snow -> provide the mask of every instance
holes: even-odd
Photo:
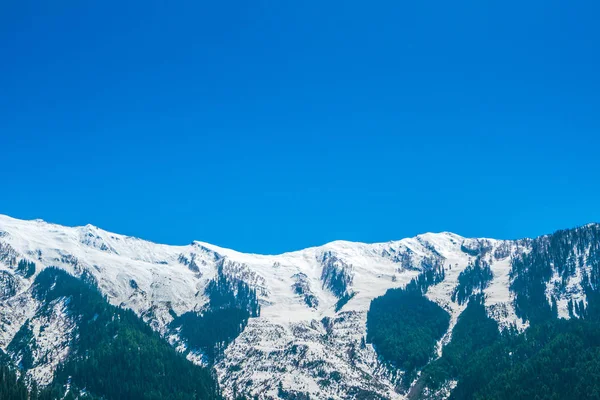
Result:
[[[33,351],[34,367],[27,372],[32,377],[41,385],[45,385],[50,383],[54,372],[59,364],[66,359],[69,351],[69,346],[76,323],[69,315],[67,310],[66,299],[57,299],[51,306],[51,312],[49,316],[43,315],[37,316],[30,322],[32,329],[36,346]]]
[[[241,279],[257,290],[262,309],[260,317],[251,319],[245,330],[225,351],[225,357],[216,364],[216,372],[227,396],[232,395],[234,388],[262,396],[276,393],[278,383],[283,382],[284,389],[308,392],[316,398],[346,398],[351,387],[358,386],[391,398],[403,398],[394,390],[397,377],[382,365],[372,347],[361,343],[366,334],[366,316],[372,300],[392,288],[403,287],[418,274],[427,260],[440,259],[445,269],[445,281],[429,288],[426,296],[451,313],[451,326],[438,345],[438,356],[451,337],[452,329],[465,307],[451,300],[460,273],[473,258],[461,250],[461,245],[476,246],[483,244],[491,249],[488,256],[494,278],[484,291],[489,314],[503,327],[513,323],[524,326],[514,313],[509,285],[510,257],[495,259],[492,255],[497,248],[508,243],[491,239],[467,239],[449,232],[423,234],[412,238],[373,244],[337,241],[317,247],[276,255],[247,254],[198,241],[182,246],[164,245],[105,231],[94,226],[66,227],[38,220],[24,221],[0,215],[0,270],[15,271],[10,259],[27,259],[36,263],[36,274],[48,266],[56,266],[78,276],[87,271],[96,279],[101,290],[112,304],[131,308],[180,350],[187,348],[176,333],[167,330],[174,311],[178,316],[190,310],[200,310],[207,301],[203,291],[209,281],[215,278],[219,265],[227,275]],[[35,276],[28,279],[20,277],[18,293],[0,302],[0,348],[6,348],[22,324],[34,316],[38,306],[28,292]],[[38,336],[40,323],[48,326],[38,340],[46,354],[57,360],[63,359],[68,349],[70,323],[59,302],[53,312],[53,320],[34,322]],[[348,290],[355,294],[339,312],[334,309],[338,298],[321,282],[324,255],[333,256],[343,264],[353,281]],[[303,285],[319,302],[312,308],[292,289],[302,273]],[[55,363],[31,372],[46,383],[55,367]],[[187,358],[198,364],[204,363],[202,354],[190,348]],[[339,372],[341,378],[325,386],[323,379]],[[575,294],[578,283],[576,275],[571,282]],[[297,353],[289,351],[295,344]],[[518,251],[513,245],[511,254]]]
[[[490,268],[493,274],[493,278],[488,287],[484,289],[486,306],[488,311],[488,315],[499,322],[499,328],[503,329],[507,327],[511,324],[515,325],[517,329],[521,331],[528,327],[528,323],[517,317],[513,303],[514,298],[510,290],[510,273],[511,269],[510,258],[506,257],[497,261],[492,257],[490,264]]]
[[[546,297],[550,303],[553,295],[557,300],[558,318],[569,319],[570,317],[568,310],[568,306],[569,300],[572,300],[574,304],[583,301],[584,305],[587,306],[587,299],[585,293],[581,284],[583,275],[582,272],[582,268],[577,268],[574,276],[569,276],[567,280],[564,288],[562,288],[562,277],[555,270],[551,279],[547,282],[546,289]],[[588,268],[584,267],[583,270],[584,270],[589,274]],[[576,310],[574,308],[573,313],[577,316]]]

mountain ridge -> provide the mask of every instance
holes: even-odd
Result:
[[[450,315],[448,328],[434,347],[438,358],[452,338],[452,332],[471,295],[479,293],[485,298],[485,310],[502,330],[512,326],[521,331],[529,326],[529,321],[519,316],[513,284],[515,279],[512,260],[532,251],[532,244],[550,237],[546,235],[534,239],[500,240],[485,238],[467,238],[449,232],[427,233],[395,241],[372,243],[340,241],[277,255],[247,254],[198,241],[182,246],[165,245],[105,231],[92,225],[66,227],[37,220],[24,221],[0,215],[0,271],[6,279],[6,297],[0,300],[0,348],[7,349],[20,327],[30,320],[42,327],[47,321],[35,322],[35,310],[42,306],[30,293],[32,283],[40,272],[52,265],[76,277],[90,277],[111,304],[130,309],[194,363],[213,366],[226,398],[241,393],[262,398],[279,397],[278,392],[308,394],[318,397],[345,398],[357,393],[368,393],[386,398],[403,398],[406,392],[397,385],[404,371],[391,368],[372,343],[365,343],[367,318],[373,300],[385,295],[388,290],[400,289],[429,271],[443,271],[443,278],[426,285],[423,295]],[[557,313],[564,318],[571,317],[570,303],[587,302],[582,283],[589,269],[584,260],[572,268],[573,275],[551,277],[543,283],[548,303],[556,304]],[[42,384],[49,382],[57,365],[42,365],[24,372]],[[73,344],[68,334],[60,337],[65,348],[55,349],[47,340],[47,349],[38,349],[37,354],[59,354],[66,359]],[[201,340],[196,336],[207,330],[213,318],[230,318],[228,330],[216,331]],[[472,268],[488,268],[483,281],[467,284],[466,274],[479,271]],[[595,230],[599,225],[592,223],[566,231]],[[54,325],[73,323],[62,317]]]
[[[248,252],[241,251],[234,248],[226,247],[201,240],[194,239],[187,244],[169,244],[151,240],[136,236],[121,234],[109,231],[90,223],[83,225],[64,225],[57,223],[47,221],[41,218],[27,219],[16,218],[6,214],[0,214],[0,219],[2,218],[23,223],[35,223],[44,224],[57,227],[83,230],[85,229],[90,230],[92,229],[101,231],[107,234],[117,235],[124,238],[135,239],[157,245],[173,247],[182,247],[195,244],[205,246],[209,246],[215,249],[242,254],[261,256],[278,256],[336,245],[382,245],[399,242],[403,240],[416,238],[431,235],[452,235],[464,239],[492,240],[501,241],[515,241],[534,238],[547,235],[547,234],[531,237],[522,237],[510,239],[500,239],[489,236],[464,236],[451,231],[438,231],[440,232],[429,231],[406,237],[384,241],[367,242],[342,239],[333,240],[322,244],[305,247],[293,250],[274,253]],[[570,229],[600,224],[595,222],[590,222]]]

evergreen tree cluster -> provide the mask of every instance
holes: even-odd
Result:
[[[220,266],[216,279],[210,282],[207,286],[205,293],[209,298],[208,308],[201,312],[188,312],[174,319],[171,324],[171,329],[180,329],[180,335],[184,338],[191,349],[201,349],[210,360],[214,360],[223,354],[225,348],[246,328],[249,318],[260,316],[260,307],[257,296],[256,291],[248,286],[245,282],[226,276]]]
[[[464,253],[474,257],[478,256],[480,254],[480,250],[479,247],[472,248],[470,247],[465,246],[465,244],[461,244],[461,251],[464,252]]]
[[[36,348],[35,338],[30,327],[30,322],[28,319],[21,327],[8,345],[7,350],[12,354],[14,358],[18,358],[20,360],[19,364],[19,368],[26,370],[33,368],[34,359],[32,351]]]
[[[16,294],[19,288],[19,284],[18,280],[13,274],[8,271],[0,270],[0,300],[4,300],[13,296]]]
[[[488,263],[480,257],[476,257],[474,262],[470,264],[459,274],[457,287],[455,289],[452,296],[452,301],[456,301],[461,305],[465,303],[476,289],[481,291],[487,287],[493,278],[493,274]]]
[[[568,400],[600,398],[600,380],[598,376],[600,369],[600,326],[597,321],[555,319],[530,327],[524,334],[518,335],[512,334],[504,335],[499,341],[475,354],[453,394],[451,399],[488,399],[492,400],[509,399],[555,399]]]
[[[425,294],[430,286],[433,286],[441,282],[445,279],[445,271],[443,265],[440,263],[435,263],[428,269],[422,272],[415,278],[411,280],[404,290],[417,293]]]
[[[553,234],[538,238],[531,241],[531,251],[523,253],[512,260],[512,266],[511,275],[512,281],[510,289],[515,295],[515,308],[518,316],[534,323],[546,321],[556,316],[556,308],[546,300],[546,284],[556,272],[562,279],[562,288],[566,287],[568,281],[575,273],[577,267],[583,267],[584,261],[589,268],[589,274],[584,271],[582,279],[582,286],[589,299],[597,296],[600,280],[600,225],[592,224],[574,229],[557,231]],[[555,303],[557,299],[552,299],[551,303]]]
[[[464,241],[461,245],[461,251],[464,253],[469,255],[473,257],[483,257],[487,253],[491,251],[493,247],[489,241],[485,239],[473,239],[468,241]]]
[[[186,340],[189,349],[200,349],[208,358],[208,361],[214,361],[217,357],[222,356],[225,349],[245,328],[248,322],[250,315],[248,311],[238,308],[222,308],[224,309],[208,310],[201,313],[191,312],[186,312],[174,320],[171,325],[173,327],[180,327],[180,336]]]
[[[15,400],[29,400],[30,391],[24,379],[24,375],[21,375],[20,380],[17,376],[16,370],[8,356],[0,349],[0,399]],[[37,389],[34,389],[35,393],[37,393]]]
[[[600,326],[597,321],[575,319],[571,320],[554,319],[534,325],[521,334],[508,330],[498,337],[492,344],[473,351],[465,347],[462,353],[465,360],[457,375],[459,383],[451,395],[451,399],[524,399],[594,399],[600,397],[600,380],[597,375],[600,370]]]
[[[457,323],[453,329],[451,341],[443,347],[442,357],[435,360],[425,367],[417,384],[413,387],[410,398],[419,398],[424,387],[434,390],[439,389],[446,381],[462,379],[462,373],[469,365],[473,353],[496,342],[501,335],[496,321],[487,315],[485,307],[483,294],[478,294],[470,297],[467,306],[458,319]]]
[[[423,296],[427,286],[441,277],[443,273],[443,269],[431,270],[421,274],[404,289],[389,289],[386,294],[373,300],[367,315],[367,340],[375,346],[379,355],[391,365],[405,371],[402,383],[406,388],[416,375],[417,371],[428,363],[435,355],[436,343],[448,329],[450,318],[449,314],[441,307]]]
[[[230,308],[239,308],[247,311],[251,317],[258,317],[260,313],[260,307],[257,296],[256,291],[243,281],[235,278],[228,277],[223,271],[222,266],[218,270],[216,279],[209,282],[205,290],[205,294],[209,297],[209,306],[211,310]]]
[[[600,399],[600,297],[597,285],[600,255],[600,225],[589,225],[577,229],[561,231],[530,241],[532,251],[523,253],[512,260],[512,290],[516,295],[515,305],[520,316],[529,320],[531,326],[522,333],[511,327],[500,332],[496,322],[485,312],[484,297],[480,294],[470,296],[467,307],[458,319],[449,344],[444,347],[442,356],[424,368],[417,384],[413,386],[409,398],[418,400],[426,387],[430,394],[450,380],[457,380],[458,384],[449,399],[484,399],[488,400],[515,399]],[[586,263],[581,282],[588,302],[570,300],[568,304],[570,320],[558,319],[556,298],[552,297],[550,303],[546,295],[546,283],[556,273],[566,281]]]
[[[425,367],[418,381],[413,387],[409,399],[421,399],[425,387],[433,392],[450,380],[457,380],[458,384],[451,394],[450,399],[456,400],[477,399],[481,400],[528,399],[600,399],[600,381],[598,373],[600,366],[600,321],[596,319],[553,319],[534,324],[521,334],[513,327],[500,332],[496,322],[486,314],[482,295],[476,295],[471,297],[465,310],[461,315],[453,331],[452,340],[443,348],[443,356]]]
[[[328,288],[336,297],[340,298],[347,294],[348,294],[350,285],[352,284],[353,278],[349,271],[352,267],[346,264],[330,252],[325,252],[321,260],[323,267],[321,275],[321,279],[324,288]]]
[[[84,388],[88,398],[95,396],[110,400],[131,399],[170,399],[174,400],[195,399],[220,399],[220,392],[214,376],[210,370],[193,365],[183,355],[178,353],[132,311],[115,307],[109,304],[96,288],[56,268],[47,268],[38,275],[34,284],[33,295],[45,304],[60,298],[68,298],[69,312],[78,319],[78,331],[66,361],[58,367],[52,384],[36,395],[43,400],[66,398],[65,388],[69,382],[70,391],[68,396],[82,398],[79,391]]]
[[[21,275],[25,278],[29,278],[34,275],[36,270],[36,266],[34,262],[23,259],[21,259],[18,263],[17,265],[16,272]]]
[[[350,300],[356,295],[356,292],[352,291],[343,295],[336,303],[335,306],[335,312],[337,312],[341,310],[348,302]]]

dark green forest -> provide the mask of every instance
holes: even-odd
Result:
[[[0,349],[0,399],[15,400],[28,400],[30,394],[26,383],[21,376],[21,379],[18,379],[15,369],[9,357]],[[32,391],[37,395],[37,388]]]
[[[421,275],[415,279],[404,289],[389,289],[384,296],[373,299],[368,313],[367,324],[367,341],[374,345],[379,355],[394,368],[399,368],[405,372],[402,383],[406,388],[416,375],[417,371],[427,364],[435,355],[436,343],[448,329],[450,317],[448,313],[438,305],[426,298],[423,294],[429,284],[437,281],[444,269],[440,269],[437,274],[430,273]]]
[[[86,396],[78,398],[133,399],[170,399],[174,400],[195,399],[220,399],[220,392],[212,372],[208,369],[195,366],[178,353],[155,332],[131,311],[111,306],[95,287],[56,268],[47,268],[38,275],[34,284],[33,296],[47,304],[58,298],[67,298],[70,312],[79,319],[78,334],[67,360],[57,370],[52,384],[40,391],[34,387],[29,395],[33,399],[51,400],[65,397],[65,388],[69,383],[70,391],[66,398],[73,398],[79,395],[80,389],[85,389]],[[14,368],[9,368],[6,361],[2,370],[2,393],[9,393],[1,399],[20,399],[27,395],[22,382],[15,379]]]
[[[29,278],[35,274],[36,267],[34,262],[28,261],[24,259],[23,259],[18,262],[18,264],[16,270],[17,273],[21,275],[25,278]]]
[[[560,276],[563,291],[569,278],[574,275],[576,268],[583,266],[585,262],[589,268],[589,272],[583,272],[582,285],[588,300],[588,307],[596,307],[600,306],[597,298],[600,292],[600,224],[592,224],[580,228],[558,231],[551,235],[543,236],[531,241],[532,251],[513,259],[511,274],[512,281],[511,290],[515,295],[515,306],[517,315],[534,323],[543,322],[556,317],[555,298],[550,305],[546,299],[545,292],[546,284],[552,277],[555,272]],[[572,305],[573,310],[578,316],[582,316],[586,311],[583,304]],[[580,313],[576,313],[575,307],[579,308]],[[590,312],[598,314],[600,310]]]
[[[397,355],[409,360],[413,354],[427,354],[433,341],[396,340],[417,320],[429,325],[433,307],[416,307],[406,312],[405,300],[399,295],[388,293],[374,302],[368,315],[368,333],[382,359],[396,361],[394,365],[411,371],[422,368],[421,375],[409,392],[409,399],[415,399],[430,396],[450,381],[459,381],[449,398],[458,400],[545,399],[600,399],[600,297],[599,292],[600,274],[600,227],[595,224],[575,229],[561,231],[529,241],[532,251],[522,253],[512,259],[511,291],[515,292],[515,305],[518,315],[529,321],[530,327],[523,332],[517,331],[516,327],[509,327],[501,331],[495,321],[487,315],[484,296],[472,294],[475,289],[483,289],[492,277],[489,266],[478,258],[461,273],[453,301],[469,303],[454,328],[451,341],[444,347],[442,357],[431,362],[424,367],[422,363],[408,363],[392,359]],[[583,273],[582,286],[588,302],[569,302],[568,309],[571,320],[557,319],[557,297],[546,298],[546,283],[556,274],[563,278],[558,290],[563,290],[568,280],[583,263],[589,268]],[[389,316],[395,315],[397,321],[384,323],[379,322],[382,313]],[[425,282],[421,277],[407,287],[427,289],[428,285],[417,285],[418,281]],[[424,303],[416,296],[413,301]],[[413,290],[413,296],[418,295],[418,291]]]
[[[493,277],[492,272],[488,263],[479,256],[471,263],[459,274],[457,285],[451,299],[459,304],[464,304],[473,293],[475,289],[482,290],[486,288]]]
[[[482,298],[474,295],[469,301],[467,308],[461,315],[453,332],[452,341],[443,349],[443,356],[425,367],[419,380],[410,393],[410,399],[420,399],[424,386],[434,391],[438,389],[448,380],[457,380],[458,384],[449,398],[459,400],[474,399],[488,400],[517,399],[600,399],[600,322],[597,318],[564,320],[556,319],[534,324],[521,334],[510,328],[500,332],[495,321],[487,316]]]
[[[180,329],[180,334],[186,341],[189,348],[194,349],[200,349],[208,357],[208,361],[212,361],[223,353],[228,344],[232,341],[243,331],[251,317],[258,317],[260,313],[260,308],[255,290],[251,289],[245,282],[229,278],[223,273],[221,265],[218,270],[217,278],[209,283],[205,293],[209,299],[208,306],[201,312],[188,312],[175,318],[171,325],[171,329]]]

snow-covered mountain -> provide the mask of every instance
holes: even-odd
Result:
[[[450,313],[450,327],[438,344],[439,355],[452,334],[452,329],[466,305],[455,298],[459,275],[477,259],[489,266],[493,276],[487,284],[473,290],[485,294],[487,311],[502,327],[513,326],[523,330],[529,323],[517,316],[511,284],[515,277],[512,261],[514,257],[532,251],[532,241],[528,239],[514,241],[465,238],[452,233],[429,233],[397,241],[373,244],[338,241],[321,246],[278,255],[247,254],[196,241],[184,246],[169,246],[108,232],[94,226],[66,227],[37,220],[27,222],[0,215],[0,347],[18,363],[22,360],[18,333],[26,323],[36,342],[26,373],[42,385],[49,383],[57,366],[68,356],[78,323],[66,310],[65,299],[57,299],[51,304],[42,304],[32,293],[32,283],[42,270],[53,265],[75,276],[93,280],[111,304],[131,309],[194,363],[213,363],[225,397],[240,393],[265,398],[276,397],[282,393],[306,393],[315,398],[349,398],[362,394],[392,398],[405,398],[397,389],[398,372],[383,363],[372,345],[365,343],[367,313],[373,299],[385,294],[388,289],[404,287],[421,273],[436,268],[443,270],[443,279],[428,288],[425,295]],[[191,342],[182,316],[201,314],[214,304],[213,290],[220,280],[230,283],[230,294],[237,297],[246,292],[258,299],[261,312],[253,312],[239,335],[224,342],[220,352],[211,359]],[[569,301],[586,302],[581,280],[589,269],[584,248],[578,253],[582,257],[566,279],[557,272],[545,285],[548,302],[555,301],[559,317],[570,318]]]

